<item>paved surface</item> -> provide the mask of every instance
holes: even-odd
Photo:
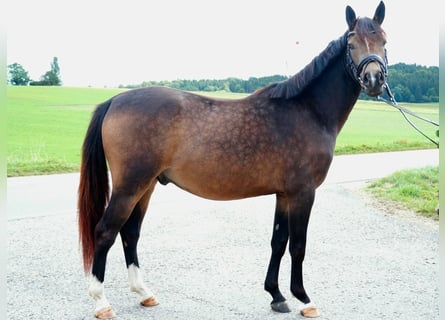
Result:
[[[438,150],[335,157],[325,184],[318,190],[309,227],[307,251],[304,267],[306,290],[320,310],[322,319],[439,319],[439,289],[438,285],[439,239],[438,224],[410,215],[400,216],[375,207],[359,189],[366,181],[387,175],[396,170],[438,164]],[[139,247],[141,266],[149,286],[156,294],[161,304],[151,310],[140,307],[136,298],[128,289],[126,270],[120,241],[116,241],[109,254],[106,277],[106,294],[118,314],[118,319],[132,320],[147,319],[273,319],[282,320],[299,319],[296,301],[289,292],[290,258],[285,254],[280,275],[280,285],[294,311],[290,314],[275,314],[269,308],[270,297],[262,288],[270,252],[269,246],[273,219],[274,197],[270,196],[227,202],[209,201],[193,196],[169,184],[156,189],[143,227]],[[87,282],[83,274],[78,247],[76,223],[76,194],[78,174],[8,179],[8,220],[7,319],[92,319],[93,303],[87,295]]]

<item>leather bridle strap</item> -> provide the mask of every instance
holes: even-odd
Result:
[[[346,51],[346,62],[347,70],[351,77],[355,80],[359,82],[363,88],[363,81],[361,78],[361,74],[366,67],[371,63],[377,63],[379,66],[381,71],[384,78],[384,82],[386,83],[388,71],[387,70],[387,60],[386,49],[385,54],[384,60],[379,56],[375,54],[370,54],[364,57],[356,67],[352,59],[350,50],[351,50],[349,45]]]

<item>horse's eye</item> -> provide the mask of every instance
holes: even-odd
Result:
[[[348,33],[347,37],[348,39],[352,37],[356,34],[354,31],[352,31]]]

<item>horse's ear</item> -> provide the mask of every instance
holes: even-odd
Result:
[[[353,9],[348,5],[346,8],[346,19],[349,29],[349,31],[352,31],[354,28],[356,21],[356,15]]]
[[[374,16],[373,20],[377,22],[380,26],[381,25],[384,19],[385,15],[385,6],[383,2],[384,1],[381,1],[376,10]]]

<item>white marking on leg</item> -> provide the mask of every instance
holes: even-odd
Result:
[[[103,283],[98,280],[95,276],[92,276],[90,281],[89,290],[89,294],[95,301],[96,305],[95,312],[97,312],[109,307],[110,307],[110,305],[104,294],[104,287]]]
[[[148,289],[145,285],[142,279],[142,276],[138,267],[133,264],[131,264],[128,268],[129,281],[130,285],[130,291],[135,292],[140,295],[141,299],[141,301],[143,301],[154,296],[153,292]]]
[[[300,311],[308,308],[315,308],[316,306],[313,302],[309,302],[309,303],[301,305],[299,308]]]

